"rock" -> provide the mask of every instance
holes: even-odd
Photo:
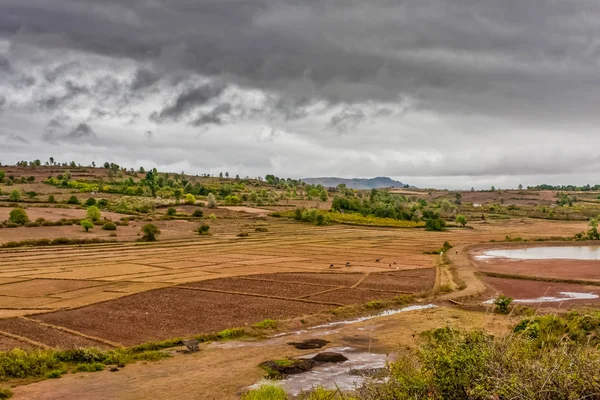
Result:
[[[308,339],[301,342],[291,342],[287,344],[293,346],[297,349],[304,350],[308,350],[319,349],[323,347],[329,343],[329,341],[321,339]]]
[[[286,359],[282,360],[272,360],[264,362],[258,365],[269,372],[269,377],[277,377],[277,375],[284,377],[288,375],[298,374],[309,371],[314,367],[315,361],[308,359]]]
[[[327,362],[336,363],[343,362],[348,360],[349,359],[342,354],[333,352],[324,352],[318,354],[311,359],[317,362]]]
[[[119,371],[119,368],[115,367],[111,367],[109,371],[111,372],[115,372]]]

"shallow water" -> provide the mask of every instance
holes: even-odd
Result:
[[[353,324],[366,321],[377,318],[394,315],[399,313],[413,311],[435,308],[436,306],[432,304],[425,305],[414,305],[405,307],[401,309],[397,309],[387,310],[381,312],[374,315],[361,317],[347,320],[331,322],[326,324],[319,325],[308,328],[306,330],[302,330],[278,334],[273,336],[274,337],[286,336],[291,335],[297,335],[319,329],[336,327],[346,325]]]
[[[558,247],[537,247],[508,250],[493,250],[487,251],[475,257],[478,259],[484,259],[503,258],[525,260],[565,259],[576,260],[600,260],[600,246],[562,246]]]
[[[536,298],[528,299],[514,299],[513,302],[516,303],[547,303],[560,302],[572,300],[583,300],[596,299],[600,297],[596,294],[592,293],[564,292],[560,292],[559,295],[561,296],[544,296]],[[491,299],[483,303],[485,304],[493,304],[496,299]]]
[[[365,370],[382,368],[386,367],[388,359],[386,355],[378,354],[371,354],[363,352],[355,352],[353,348],[347,347],[342,348],[330,348],[326,351],[340,352],[346,356],[349,360],[342,363],[325,363],[314,368],[310,371],[302,374],[292,375],[285,379],[280,381],[269,381],[268,383],[280,385],[289,395],[296,396],[302,392],[310,391],[319,386],[331,390],[338,388],[344,391],[352,390],[363,385],[369,378],[359,375],[351,374],[350,370]],[[318,353],[315,353],[303,356],[303,358],[311,358]],[[250,388],[258,387],[264,382],[259,382]]]

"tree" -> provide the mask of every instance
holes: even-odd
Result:
[[[49,158],[50,164],[54,165],[54,158],[52,157]]]
[[[210,231],[210,226],[206,224],[202,224],[197,230],[198,234],[203,235],[208,235],[209,229]]]
[[[48,197],[48,203],[55,203],[55,199],[53,195],[51,193]]]
[[[92,221],[99,221],[101,218],[101,214],[99,209],[95,206],[89,206],[87,210],[87,218]]]
[[[186,196],[186,203],[192,205],[196,203],[196,199],[195,196],[190,193],[189,192]]]
[[[461,214],[459,214],[458,216],[457,214],[456,220],[455,222],[463,227],[465,227],[467,223],[467,220],[465,216]]]
[[[217,204],[216,199],[213,193],[209,193],[207,197],[208,207],[209,208],[217,208]]]
[[[152,197],[156,197],[156,191],[157,191],[159,187],[158,182],[158,173],[155,167],[152,170],[147,172],[144,180],[144,184],[150,189],[152,196]]]
[[[29,222],[29,219],[27,214],[25,210],[20,208],[14,208],[9,214],[9,221],[12,222],[16,224],[23,225],[28,222]]]
[[[68,204],[80,204],[80,202],[76,195],[72,195],[67,201]]]
[[[220,171],[219,178],[223,178],[223,173],[221,172]]]
[[[455,204],[457,205],[461,205],[462,203],[462,197],[461,193],[456,193],[455,196]]]
[[[87,220],[82,220],[80,223],[83,228],[84,228],[85,232],[89,232],[89,228],[90,229],[94,228],[94,224],[91,221]]]
[[[519,190],[522,190],[523,189],[523,185],[521,184],[519,184],[518,187]]]
[[[157,240],[157,238],[161,233],[160,229],[155,225],[153,224],[147,224],[142,227],[142,234],[143,232],[142,240],[151,242]]]
[[[497,313],[504,314],[508,314],[510,310],[510,304],[512,303],[513,299],[510,297],[508,297],[503,294],[502,293],[499,297],[494,300],[494,303],[496,307],[495,310]]]
[[[86,200],[85,205],[89,207],[89,206],[93,206],[96,205],[96,199],[92,197],[91,197]]]
[[[326,200],[327,202],[328,196],[328,195],[326,191],[324,190],[322,190],[319,195],[321,201],[325,202]]]
[[[225,177],[228,178],[229,178],[229,173],[227,172],[225,172]]]
[[[600,234],[598,231],[598,220],[594,218],[590,219],[589,224],[590,229],[588,230],[587,235],[590,240],[600,240]]]
[[[16,190],[12,190],[9,196],[9,200],[12,201],[20,201],[21,197],[21,195],[20,191],[15,189]]]
[[[0,181],[1,183],[4,179],[6,175],[5,171],[4,170],[0,170]]]
[[[173,193],[176,200],[176,204],[179,204],[182,194],[182,190],[179,188],[178,188],[174,190]]]

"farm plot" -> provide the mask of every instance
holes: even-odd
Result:
[[[0,331],[25,338],[42,344],[51,347],[66,349],[71,349],[81,347],[108,347],[104,344],[81,336],[76,335],[54,328],[40,324],[34,321],[17,318],[0,320]]]
[[[564,308],[568,309],[574,305],[596,305],[600,304],[600,287],[575,284],[542,282],[526,280],[510,279],[483,276],[482,279],[485,284],[497,294],[504,294],[515,299],[516,303],[534,307],[539,305],[556,308]]]
[[[557,279],[588,280],[594,280],[600,282],[600,261],[584,260],[507,260],[498,259],[496,260],[482,260],[475,263],[479,270],[486,272],[533,277],[540,277]]]
[[[148,341],[220,331],[227,328],[242,326],[258,322],[267,318],[280,319],[319,312],[331,307],[329,305],[214,292],[172,288],[167,288],[138,294],[82,308],[39,315],[32,318],[51,324],[62,326],[93,336],[99,337],[127,345],[133,345]]]
[[[376,291],[372,290],[359,289],[343,288],[307,297],[305,298],[308,300],[323,302],[337,302],[346,305],[361,304],[376,300],[389,300],[399,295],[399,293],[395,292]]]
[[[332,288],[327,286],[308,285],[300,283],[276,282],[253,280],[238,278],[223,278],[192,283],[188,283],[184,285],[186,287],[233,292],[255,294],[289,298],[294,298],[311,295]]]
[[[419,269],[404,271],[378,273],[370,274],[356,287],[366,289],[372,289],[388,291],[400,291],[414,293],[420,292],[432,289],[435,279],[435,271],[432,267],[427,269]]]

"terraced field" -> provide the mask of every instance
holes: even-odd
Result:
[[[25,347],[75,347],[94,343],[100,346],[129,345],[151,340],[211,332],[255,323],[267,318],[280,319],[312,314],[343,305],[392,298],[403,293],[417,293],[433,289],[441,277],[436,272],[436,257],[423,252],[438,249],[444,241],[460,244],[482,243],[500,239],[516,230],[524,237],[575,233],[582,228],[572,223],[502,221],[477,224],[471,229],[433,233],[415,229],[392,229],[336,226],[320,227],[268,219],[269,232],[252,233],[247,239],[219,236],[159,242],[154,244],[115,243],[78,247],[13,249],[0,251],[0,319],[0,348],[8,348],[18,341]]]

